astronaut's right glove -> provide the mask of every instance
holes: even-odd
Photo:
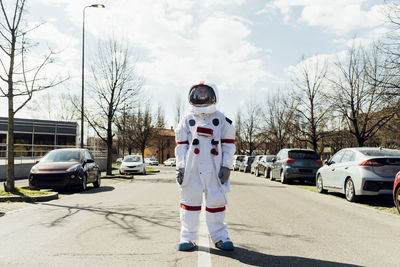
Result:
[[[226,167],[222,166],[221,166],[218,176],[221,181],[221,184],[223,184],[227,182],[229,178],[230,174],[230,169]]]
[[[177,169],[176,170],[176,179],[178,184],[181,185],[182,185],[183,180],[184,176],[184,170],[185,172],[184,168],[179,168]]]

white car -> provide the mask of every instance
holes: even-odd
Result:
[[[346,199],[351,202],[356,200],[357,196],[366,195],[391,195],[396,174],[400,169],[400,150],[379,148],[363,147],[357,148],[346,148],[339,151],[328,160],[323,167],[318,169],[316,177],[316,185],[318,192],[325,193],[329,190],[345,194]]]
[[[120,175],[126,174],[137,173],[146,174],[146,166],[141,155],[127,155],[129,156],[125,156],[120,166],[119,171]]]
[[[151,158],[145,158],[145,163],[149,165],[153,165],[158,166],[159,164],[160,163],[156,160]]]
[[[174,158],[168,158],[167,160],[162,163],[166,166],[176,166],[176,159]]]
[[[232,168],[235,172],[236,168],[238,171],[240,167],[242,161],[245,156],[243,155],[234,155],[233,163]]]

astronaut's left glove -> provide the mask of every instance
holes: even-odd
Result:
[[[177,169],[176,170],[176,179],[180,186],[181,185],[182,185],[183,180],[184,176],[184,170],[185,172],[184,168],[179,168]]]
[[[222,184],[226,183],[228,181],[230,174],[230,169],[226,167],[222,166],[221,166],[218,176],[221,181]]]

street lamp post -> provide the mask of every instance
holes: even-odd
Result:
[[[104,8],[106,7],[102,4],[92,4],[92,5],[84,7],[83,12],[83,18],[82,37],[82,81],[81,104],[81,148],[85,147],[84,146],[84,56],[85,30],[85,14],[86,8],[90,7],[99,8]]]

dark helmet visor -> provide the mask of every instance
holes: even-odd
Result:
[[[189,102],[194,106],[203,107],[211,105],[216,103],[216,96],[214,91],[210,86],[204,85],[196,85],[191,88],[191,89],[189,93]]]

